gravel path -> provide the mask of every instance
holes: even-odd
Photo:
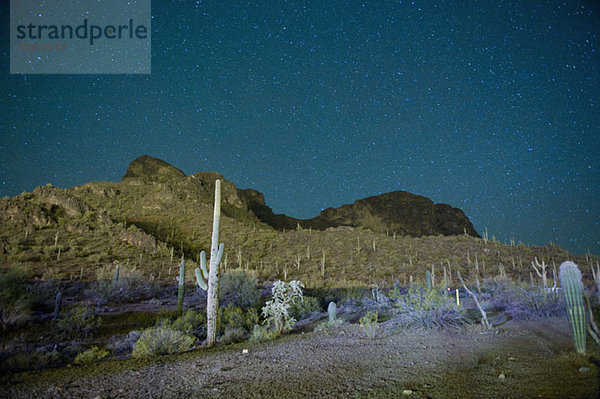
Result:
[[[520,322],[511,321],[496,329],[484,332],[476,329],[451,331],[403,331],[392,333],[382,331],[376,339],[368,340],[357,325],[346,325],[335,330],[287,336],[275,341],[255,345],[243,344],[198,350],[178,356],[167,357],[145,363],[138,360],[112,360],[93,365],[4,376],[0,378],[0,398],[323,398],[565,398],[599,398],[598,369],[585,357],[574,354],[567,319],[548,319],[542,321]]]

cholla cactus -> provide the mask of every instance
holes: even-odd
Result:
[[[277,335],[290,330],[296,320],[288,314],[292,303],[294,303],[298,300],[303,301],[303,296],[302,289],[305,286],[299,280],[295,280],[288,283],[279,280],[273,283],[272,294],[272,299],[268,301],[262,309],[262,314],[265,318],[265,322],[268,327],[273,327]]]
[[[570,324],[576,351],[581,354],[585,354],[586,350],[586,319],[583,295],[583,286],[581,273],[577,265],[569,260],[560,264],[559,277],[563,290],[567,308],[567,312]]]

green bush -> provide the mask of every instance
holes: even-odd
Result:
[[[127,334],[120,334],[112,336],[108,341],[106,347],[113,352],[113,354],[118,356],[126,354],[131,353],[137,341],[141,335],[141,331],[131,331]]]
[[[196,340],[193,336],[183,333],[168,326],[163,325],[149,328],[143,331],[141,336],[135,344],[132,356],[137,358],[179,353],[189,350],[194,344]]]
[[[260,291],[256,286],[255,278],[241,270],[233,270],[225,273],[220,277],[219,284],[219,301],[222,306],[225,306],[230,304],[246,309],[259,306],[261,299],[261,295]]]
[[[74,364],[87,364],[91,363],[96,362],[108,356],[109,352],[96,346],[95,346],[85,351],[80,353],[76,356],[74,360]]]
[[[248,333],[252,330],[254,325],[258,323],[259,319],[257,309],[251,308],[246,311],[239,307],[230,304],[219,310],[219,333],[224,333],[228,330],[241,330]]]
[[[378,327],[378,314],[376,311],[375,313],[371,312],[367,312],[359,321],[361,327],[369,339],[374,339],[376,335]]]
[[[80,339],[92,335],[94,330],[100,326],[102,321],[100,317],[96,315],[91,307],[84,305],[80,305],[73,308],[67,313],[62,315],[59,319],[57,325],[59,331],[62,336],[69,339]]]
[[[32,303],[30,300],[31,293],[27,288],[27,281],[29,277],[29,271],[25,266],[19,265],[14,265],[0,274],[0,319],[3,329],[19,324],[29,319],[31,312]]]
[[[118,279],[115,284],[114,280],[115,266],[108,265],[101,268],[96,271],[96,279],[91,285],[89,294],[100,300],[118,303],[126,301],[132,298],[146,295],[150,291],[151,287],[149,281],[144,276],[142,272],[135,267],[128,267],[120,265]]]
[[[322,310],[321,305],[319,299],[311,296],[306,296],[301,300],[293,302],[290,307],[289,312],[291,316],[297,320],[301,320],[311,315],[313,312]]]
[[[9,356],[0,363],[0,369],[4,371],[10,371],[12,372],[28,370],[40,370],[52,366],[56,366],[60,364],[60,354],[55,350],[34,350],[36,351],[19,352]]]
[[[239,328],[227,328],[222,336],[221,335],[220,342],[226,344],[235,343],[244,341],[248,337],[248,333],[245,329]]]
[[[397,294],[393,290],[391,295],[395,302],[395,306],[399,307],[404,311],[408,312],[417,311],[429,311],[444,306],[449,303],[454,303],[452,297],[448,297],[444,295],[439,291],[435,289],[431,289],[411,287],[406,295]]]
[[[252,342],[256,343],[272,339],[278,336],[278,332],[265,326],[257,325],[254,326],[250,340]]]
[[[337,318],[332,321],[325,321],[321,323],[320,323],[316,326],[314,331],[318,332],[319,331],[323,331],[323,330],[336,328],[344,324],[343,320],[339,318]]]
[[[172,328],[186,334],[191,334],[199,337],[206,335],[206,317],[203,313],[199,313],[193,310],[194,309],[189,309],[182,315],[175,320],[171,325]]]

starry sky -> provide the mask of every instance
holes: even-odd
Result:
[[[394,190],[406,190],[462,209],[480,233],[486,229],[500,241],[516,240],[531,245],[546,245],[551,241],[576,253],[600,253],[600,2],[573,0],[511,1],[263,1],[259,2],[152,0],[152,75],[9,75],[8,2],[0,4],[1,27],[0,116],[0,196],[12,196],[48,183],[64,188],[92,181],[119,181],[131,161],[143,153],[163,159],[189,174],[199,171],[218,171],[239,187],[260,190],[274,211],[301,218],[313,217],[323,209]]]

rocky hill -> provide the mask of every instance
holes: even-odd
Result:
[[[332,227],[348,226],[366,229],[380,233],[398,234],[416,237],[435,235],[454,235],[467,234],[472,236],[479,237],[471,222],[461,210],[445,204],[435,204],[430,199],[403,191],[396,191],[355,201],[353,204],[343,205],[337,208],[327,208],[314,218],[301,220],[281,214],[274,214],[271,209],[266,205],[263,194],[255,190],[248,189],[239,191],[247,206],[262,221],[279,230],[295,228],[299,225],[304,228],[310,228],[318,230],[325,230]]]
[[[244,211],[251,211],[262,222],[278,230],[291,229],[298,227],[324,230],[334,227],[347,226],[365,229],[380,233],[406,235],[415,237],[435,235],[457,235],[466,234],[479,237],[472,224],[461,210],[445,204],[435,204],[430,199],[403,191],[397,191],[358,200],[351,204],[335,208],[328,208],[314,218],[301,220],[281,214],[274,214],[272,210],[266,203],[262,193],[252,189],[238,189],[230,182],[226,181],[223,190],[225,202]],[[216,179],[224,179],[220,174],[213,172],[202,172],[189,176],[196,181],[190,181],[182,171],[159,159],[144,155],[132,161],[122,181],[130,181],[199,185],[207,188],[206,194],[208,195]]]
[[[443,269],[464,271],[472,277],[474,265],[478,263],[482,274],[491,275],[506,273],[528,279],[534,257],[549,264],[575,258],[555,245],[535,248],[522,245],[506,245],[493,240],[481,240],[463,212],[448,205],[435,204],[427,198],[399,191],[362,199],[335,209],[326,209],[313,219],[301,220],[273,213],[260,192],[250,189],[242,190],[216,172],[202,172],[189,175],[159,159],[143,156],[132,162],[121,182],[94,182],[66,189],[44,186],[12,198],[0,198],[0,269],[18,263],[28,265],[42,278],[51,277],[94,279],[100,270],[117,262],[137,266],[148,276],[172,282],[178,260],[183,255],[191,267],[189,278],[193,283],[193,270],[200,251],[209,249],[215,179],[222,179],[221,241],[226,243],[222,269],[239,268],[251,271],[262,279],[300,279],[309,286],[350,286],[369,284],[375,281],[402,282],[412,276],[423,278],[425,269],[437,268],[438,277]],[[583,258],[583,262],[595,264],[596,260]]]

